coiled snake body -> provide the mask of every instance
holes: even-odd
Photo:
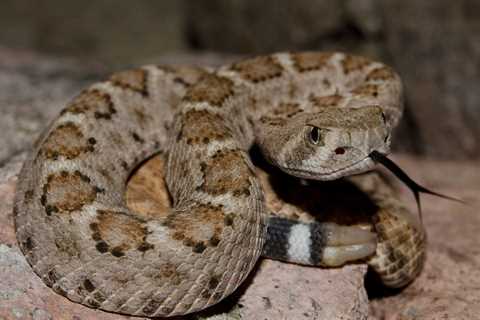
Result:
[[[358,227],[316,222],[306,223],[267,215],[264,195],[247,152],[255,143],[267,160],[287,173],[302,178],[330,180],[372,169],[375,163],[368,156],[372,150],[389,153],[390,133],[402,114],[402,89],[399,77],[387,66],[361,57],[337,53],[282,53],[249,59],[213,70],[190,67],[168,67],[148,66],[112,75],[109,80],[95,84],[82,92],[66,107],[43,134],[20,173],[15,206],[16,233],[22,250],[35,272],[58,293],[87,306],[120,313],[147,316],[170,316],[198,311],[218,302],[235,290],[248,274],[261,255],[303,264],[333,266],[365,257],[387,286],[400,287],[415,278],[423,264],[425,236],[423,230],[388,193],[372,188],[366,190],[380,208],[372,221],[376,234]],[[125,186],[131,172],[142,160],[161,151],[166,159],[166,182],[172,201],[172,209],[146,214],[130,209],[124,201]]]

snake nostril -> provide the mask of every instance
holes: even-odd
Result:
[[[345,153],[345,149],[341,147],[339,147],[335,149],[335,152],[337,155],[341,155]]]

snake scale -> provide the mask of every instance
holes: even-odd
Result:
[[[368,155],[373,151],[388,154],[392,132],[402,113],[402,86],[399,76],[388,66],[363,57],[339,53],[300,52],[296,53],[280,53],[248,59],[215,69],[193,67],[147,66],[114,74],[106,81],[96,83],[83,91],[70,102],[37,141],[19,176],[14,212],[17,237],[22,251],[35,272],[52,289],[71,300],[95,308],[118,313],[150,317],[179,315],[198,311],[218,302],[233,292],[250,272],[260,256],[317,266],[335,266],[363,258],[379,274],[385,286],[403,287],[418,275],[424,261],[425,232],[382,187],[365,187],[379,208],[372,221],[373,231],[358,227],[319,222],[305,222],[268,215],[265,203],[265,196],[248,153],[255,144],[271,164],[296,177],[319,180],[330,180],[371,170],[376,164]],[[131,209],[125,202],[126,184],[133,170],[145,159],[160,152],[166,161],[165,179],[172,202],[171,209],[145,214]]]

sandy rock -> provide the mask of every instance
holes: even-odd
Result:
[[[264,260],[254,277],[253,281],[239,301],[243,306],[241,313],[244,319],[353,319],[358,320],[367,319],[368,307],[368,299],[365,293],[363,279],[367,266],[350,265],[339,269],[328,269],[322,270],[268,260]]]

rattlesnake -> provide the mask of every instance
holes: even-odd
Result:
[[[374,150],[385,154],[389,152],[390,134],[402,114],[402,86],[398,75],[386,65],[362,57],[339,53],[281,53],[249,59],[215,69],[191,67],[148,66],[113,74],[107,81],[96,83],[74,98],[40,137],[20,173],[14,211],[17,236],[21,249],[35,272],[59,294],[90,307],[126,314],[146,316],[170,316],[194,312],[215,304],[233,292],[249,273],[261,255],[307,265],[337,266],[349,261],[364,258],[379,274],[385,284],[392,287],[404,286],[418,275],[424,260],[425,233],[421,225],[409,217],[384,185],[359,182],[379,208],[373,219],[376,234],[363,228],[320,222],[303,222],[292,219],[268,216],[263,192],[248,153],[252,145],[257,145],[267,160],[282,170],[299,178],[330,180],[370,170],[376,164],[368,155]],[[165,178],[173,208],[145,213],[130,209],[125,202],[126,183],[133,170],[148,157],[159,152],[166,162]]]

